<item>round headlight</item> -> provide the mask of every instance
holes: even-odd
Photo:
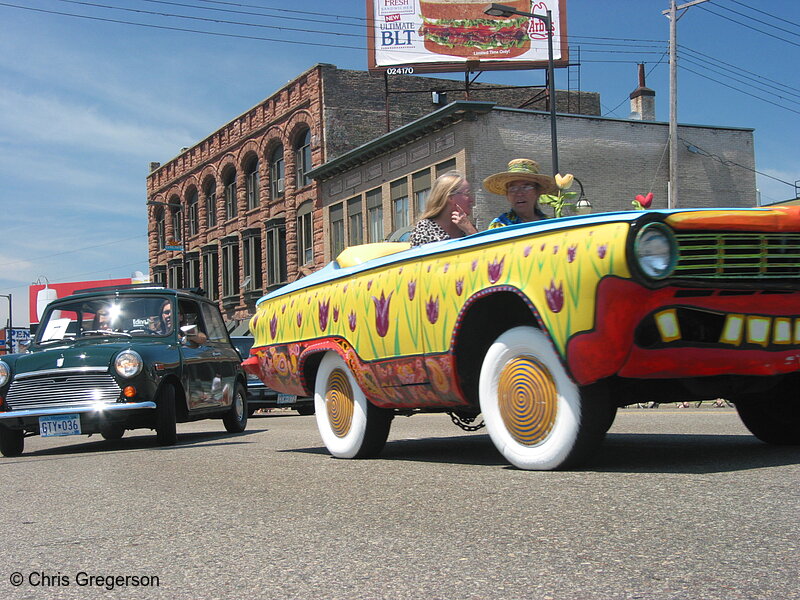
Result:
[[[677,247],[671,229],[660,223],[652,223],[645,226],[637,235],[634,245],[634,251],[636,259],[640,268],[645,275],[653,279],[662,279],[672,274],[677,260]]]
[[[4,386],[8,381],[10,377],[10,369],[6,363],[0,360],[0,387]]]
[[[138,353],[132,350],[126,350],[117,355],[115,362],[115,368],[117,372],[121,377],[130,378],[136,376],[141,372],[143,364],[142,358]]]

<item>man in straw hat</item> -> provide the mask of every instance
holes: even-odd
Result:
[[[489,192],[500,195],[505,195],[511,206],[510,210],[491,221],[488,229],[533,221],[547,218],[538,205],[538,199],[541,194],[554,194],[558,193],[558,187],[553,177],[545,175],[540,172],[538,163],[530,159],[513,159],[508,164],[507,171],[494,174],[483,180],[483,187]]]

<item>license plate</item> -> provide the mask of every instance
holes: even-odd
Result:
[[[80,416],[77,414],[62,415],[44,416],[39,418],[40,432],[40,436],[45,437],[79,435],[81,434]]]
[[[295,395],[279,393],[277,396],[277,405],[288,404],[293,404],[297,401],[297,396]]]

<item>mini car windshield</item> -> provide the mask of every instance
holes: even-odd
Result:
[[[51,343],[59,340],[96,337],[144,337],[169,335],[173,332],[174,322],[172,317],[173,303],[168,297],[151,295],[143,296],[127,295],[123,296],[103,295],[87,298],[71,299],[55,302],[49,305],[39,325],[36,338],[36,343]]]

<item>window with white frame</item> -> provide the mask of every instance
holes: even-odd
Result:
[[[301,205],[298,209],[297,216],[297,229],[298,265],[305,265],[313,262],[313,226],[312,222],[313,208],[313,203],[309,200]]]
[[[429,168],[412,174],[412,189],[414,200],[414,214],[418,216],[424,212],[431,189],[431,172]]]
[[[226,222],[238,216],[237,195],[236,173],[235,169],[229,169],[224,178],[223,177],[224,189],[225,215]]]
[[[217,245],[203,247],[201,258],[202,262],[202,286],[208,298],[212,300],[219,300],[219,253]]]
[[[204,200],[207,223],[207,228],[212,228],[217,226],[217,213],[216,190],[216,182],[212,177],[206,184],[204,188]]]
[[[284,196],[284,177],[285,173],[284,154],[284,148],[282,144],[274,148],[270,154],[269,162],[270,182],[270,190],[272,201]]]
[[[244,289],[245,292],[262,289],[262,270],[261,233],[259,229],[251,229],[242,233],[242,258]]]
[[[186,255],[185,264],[186,271],[185,287],[189,288],[202,287],[200,281],[200,259],[198,254],[195,252]]]
[[[259,161],[254,155],[247,163],[245,169],[245,181],[247,201],[247,209],[250,210],[257,208],[259,204],[260,183],[259,178]]]
[[[344,203],[339,203],[329,208],[330,237],[330,243],[331,257],[334,258],[340,254],[345,248]]]
[[[392,216],[392,226],[395,230],[406,227],[410,225],[410,212],[408,190],[408,183],[406,178],[402,178],[390,183],[390,193]]]
[[[362,201],[360,196],[347,200],[348,214],[348,237],[350,246],[363,244],[363,224]]]
[[[170,201],[170,214],[172,229],[172,239],[176,242],[182,242],[183,226],[182,221],[183,215],[182,208],[180,201],[177,197],[173,197]]]
[[[271,286],[285,283],[287,279],[286,232],[285,220],[282,218],[277,218],[266,221],[265,234],[266,259],[267,267],[267,284]]]
[[[298,137],[295,147],[296,185],[300,188],[310,184],[311,180],[307,173],[312,169],[311,154],[311,131],[306,128],[305,132]]]
[[[239,295],[239,245],[237,236],[230,236],[222,239],[222,295],[223,299],[234,297]]]
[[[180,288],[184,287],[183,278],[183,263],[182,259],[173,259],[168,262],[167,273],[167,286],[173,288]]]
[[[155,209],[155,216],[154,214],[157,246],[158,250],[164,250],[166,243],[165,210],[160,206]]]
[[[153,267],[152,272],[152,282],[155,284],[159,284],[167,287],[167,282],[166,267],[162,265],[157,266]]]
[[[188,197],[187,204],[187,226],[188,230],[187,233],[189,237],[199,234],[199,216],[198,212],[199,196],[196,189],[192,189]]]
[[[381,193],[381,188],[377,188],[366,192],[367,224],[367,242],[370,243],[380,242],[384,240],[383,214],[383,209]]]

